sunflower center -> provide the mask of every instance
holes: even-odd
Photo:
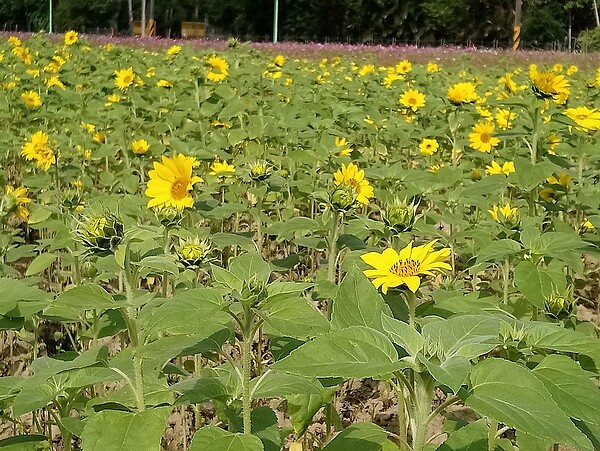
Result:
[[[413,97],[412,97],[408,99],[408,103],[411,105],[413,105],[417,104],[417,99]]]
[[[188,184],[185,181],[178,179],[173,182],[173,183],[171,187],[171,194],[174,199],[179,200],[183,199],[187,197],[189,193],[187,187]]]
[[[487,133],[483,133],[480,135],[480,139],[482,143],[488,143],[490,140],[490,135]]]
[[[401,259],[390,268],[390,272],[401,277],[408,277],[417,275],[420,269],[420,261],[416,260],[408,259]]]

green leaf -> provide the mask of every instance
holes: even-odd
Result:
[[[272,300],[265,303],[261,309],[260,313],[268,327],[265,328],[265,332],[271,334],[271,329],[277,334],[283,335],[304,340],[325,333],[329,331],[329,323],[323,315],[311,305],[310,301],[298,296],[291,295],[287,297],[278,296]]]
[[[32,304],[38,304],[38,301],[50,302],[50,294],[39,289],[28,285],[21,280],[9,278],[0,278],[0,293],[3,293],[0,297],[0,314],[12,317],[20,317],[21,313],[18,307],[22,304],[28,304],[30,300]],[[39,310],[43,310],[44,306],[41,306]]]
[[[267,398],[291,395],[296,394],[321,394],[324,389],[318,380],[314,378],[310,378],[289,374],[273,372],[272,371],[262,377],[258,377],[252,380],[251,394],[254,399]]]
[[[257,436],[231,433],[214,426],[206,426],[195,432],[189,451],[265,451],[261,441]]]
[[[341,283],[333,299],[332,325],[334,328],[341,329],[351,326],[366,326],[382,331],[381,319],[381,316],[385,308],[385,304],[383,299],[371,282],[365,277],[359,269],[353,268],[345,277]]]
[[[164,407],[136,413],[121,411],[104,410],[89,417],[81,437],[83,444],[83,448],[87,451],[103,451],[107,450],[116,451],[127,451],[135,449],[153,451],[161,451],[161,440],[165,427],[165,423],[171,411],[171,407]]]
[[[471,389],[465,400],[467,404],[479,413],[520,431],[542,439],[547,439],[555,443],[561,443],[573,446],[578,449],[592,451],[593,447],[591,443],[573,424],[553,400],[549,392],[530,370],[515,363],[497,358],[488,358],[474,366],[471,372]]]
[[[471,367],[469,360],[466,357],[455,355],[438,364],[424,357],[420,359],[434,379],[440,383],[448,387],[456,394],[457,394],[466,380]]]
[[[556,403],[569,417],[589,423],[600,424],[600,417],[597,412],[600,405],[600,391],[580,366],[568,356],[550,355],[543,359],[533,371],[534,375],[542,382]]]
[[[178,268],[173,258],[165,256],[157,255],[155,256],[149,256],[144,258],[138,263],[135,265],[140,267],[140,273],[142,277],[144,277],[150,274],[156,274],[161,275],[165,272],[174,275],[178,275]]]
[[[314,416],[327,402],[325,398],[322,394],[295,394],[286,396],[287,404],[287,412],[289,416],[296,436],[299,437],[303,435],[312,422]]]
[[[440,320],[428,323],[422,328],[422,336],[439,346],[444,354],[445,358],[449,358],[455,355],[463,356],[471,359],[484,354],[490,351],[500,343],[498,338],[499,332],[500,317],[479,315],[463,315],[461,316],[454,316],[446,320]]]
[[[383,329],[394,343],[400,346],[410,355],[414,357],[423,349],[425,341],[419,332],[413,327],[404,322],[382,313],[381,320]]]
[[[0,440],[0,450],[5,451],[38,451],[41,449],[49,449],[45,446],[47,443],[48,437],[41,435],[33,434],[35,435],[18,435]]]
[[[479,265],[483,263],[492,261],[496,262],[503,261],[504,259],[521,251],[521,244],[516,241],[509,239],[502,239],[493,242],[478,252],[476,260],[476,265]]]
[[[216,265],[210,264],[211,269],[212,277],[214,281],[227,287],[234,291],[241,292],[243,287],[243,279],[241,279],[229,271]]]
[[[187,379],[170,386],[171,391],[172,390],[182,394],[177,400],[177,404],[195,404],[217,399],[226,402],[232,395],[228,390],[226,385],[219,377],[201,377]]]
[[[76,319],[86,310],[94,310],[102,311],[106,309],[112,309],[119,308],[121,305],[114,301],[113,297],[100,286],[93,284],[81,285],[72,288],[62,293],[45,309],[44,314],[47,316],[52,316]]]
[[[387,374],[406,366],[398,361],[398,355],[393,345],[385,335],[373,329],[362,326],[352,326],[347,328],[324,335],[319,336],[293,351],[289,355],[272,366],[273,370],[311,377],[334,377],[353,378],[376,377]]]
[[[319,223],[313,219],[305,217],[295,217],[287,220],[275,222],[269,226],[268,231],[269,235],[276,235],[279,240],[290,240],[298,236],[303,236],[309,234],[313,234],[320,229]]]
[[[323,449],[323,451],[346,451],[350,450],[373,451],[380,451],[387,439],[388,432],[376,425],[371,423],[357,423],[345,429],[340,433],[328,444]]]
[[[282,447],[282,439],[279,432],[277,416],[273,410],[265,405],[252,410],[251,415],[252,433],[261,440],[265,451],[280,451]]]
[[[58,256],[54,254],[50,253],[42,253],[35,258],[29,265],[25,274],[26,276],[30,276],[41,273],[49,267],[55,261]]]
[[[514,281],[519,289],[531,304],[538,308],[544,309],[546,294],[552,293],[552,279],[548,274],[537,268],[533,262],[525,260],[519,263],[514,270]]]
[[[271,269],[269,264],[263,260],[261,256],[256,252],[248,252],[231,260],[228,268],[231,273],[241,280],[247,282],[255,278],[264,283],[267,283],[271,274]]]
[[[480,419],[466,425],[452,433],[446,441],[436,449],[438,451],[483,451],[488,449],[488,428],[485,419]]]

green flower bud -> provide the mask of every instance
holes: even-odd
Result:
[[[564,295],[552,294],[546,299],[545,304],[545,311],[551,318],[559,320],[565,319],[572,315],[574,311],[575,306],[575,302],[568,295]]]
[[[261,280],[256,277],[253,277],[248,280],[244,280],[241,295],[241,301],[253,305],[260,303],[263,299],[267,297],[267,284]]]
[[[79,191],[70,189],[67,189],[63,194],[63,204],[67,209],[72,211],[74,210],[81,209],[82,203],[83,202],[82,197]]]
[[[102,256],[108,255],[114,252],[123,239],[123,225],[115,215],[109,214],[104,214],[91,217],[86,222],[82,223],[77,233],[82,243],[91,253]]]
[[[257,181],[262,181],[268,178],[271,174],[271,170],[265,162],[257,162],[250,166],[250,176],[252,180]]]
[[[196,239],[184,241],[182,245],[177,248],[177,252],[180,262],[187,268],[195,269],[199,267],[202,262],[206,260],[210,252],[210,244],[204,240],[200,241],[197,237]]]
[[[98,273],[98,271],[95,265],[91,261],[87,260],[81,264],[80,271],[82,276],[86,278],[91,278],[95,277]]]
[[[382,217],[385,224],[396,233],[406,232],[411,230],[414,224],[416,218],[417,206],[413,203],[408,203],[406,199],[400,200],[396,198],[393,203],[388,206],[382,213]]]
[[[157,218],[162,225],[166,227],[174,227],[179,225],[183,219],[185,212],[176,208],[172,206],[167,206],[163,207],[155,207],[153,210]]]
[[[342,211],[347,211],[351,209],[355,204],[356,200],[356,193],[353,187],[345,184],[341,184],[334,189],[330,196],[331,205],[335,210]]]

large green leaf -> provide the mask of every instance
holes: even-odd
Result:
[[[0,278],[0,293],[3,293],[0,297],[0,314],[10,317],[20,317],[21,313],[19,307],[20,304],[32,303],[37,305],[41,302],[42,303],[37,311],[41,311],[50,301],[50,295],[36,287],[27,285],[24,281],[10,278]]]
[[[465,382],[469,373],[471,366],[468,358],[458,355],[454,355],[440,363],[435,362],[424,357],[420,358],[420,362],[424,364],[431,375],[437,382],[450,388],[455,394],[458,393],[462,386]]]
[[[414,357],[423,349],[425,341],[419,332],[415,328],[404,322],[382,313],[382,327],[392,341],[403,348],[410,355]]]
[[[299,296],[292,294],[286,297],[280,296],[276,296],[272,300],[268,300],[263,306],[260,313],[268,327],[265,328],[265,332],[270,333],[274,332],[277,335],[283,335],[304,340],[325,333],[329,331],[329,322],[318,310],[313,307],[309,301]]]
[[[230,272],[241,280],[247,282],[253,279],[256,279],[264,283],[268,282],[271,272],[271,268],[269,264],[263,260],[263,258],[257,252],[248,252],[231,260],[228,269]]]
[[[26,272],[25,276],[31,276],[42,272],[48,268],[55,261],[58,256],[52,253],[42,253],[35,258],[29,265]]]
[[[214,426],[207,426],[200,429],[195,433],[189,451],[265,451],[261,440],[257,436],[231,433]]]
[[[323,394],[291,394],[286,396],[287,404],[287,412],[289,416],[296,436],[302,436],[310,425],[314,416],[328,401],[327,396]]]
[[[385,309],[385,304],[383,299],[371,282],[357,268],[353,268],[345,277],[341,283],[333,299],[332,325],[334,328],[341,329],[351,326],[366,326],[382,331],[381,316]]]
[[[437,451],[486,451],[488,448],[488,428],[484,419],[480,419],[465,426],[453,432],[445,442],[437,448]]]
[[[471,371],[471,388],[464,402],[480,414],[484,415],[515,429],[542,439],[547,439],[555,443],[561,443],[573,446],[578,449],[592,451],[593,447],[591,443],[573,424],[553,400],[549,392],[540,381],[530,370],[513,362],[495,358],[489,358],[477,364]]]
[[[282,439],[279,430],[277,417],[274,411],[270,408],[266,406],[260,406],[251,411],[252,433],[258,437],[262,442],[265,451],[280,451],[282,447]]]
[[[593,424],[600,425],[600,416],[598,411],[600,404],[600,391],[580,366],[568,356],[550,355],[543,359],[532,373],[542,382],[558,406],[571,418]],[[600,441],[600,437],[596,437],[596,441]]]
[[[352,326],[347,328],[324,335],[319,336],[293,351],[289,355],[272,366],[273,370],[311,377],[336,377],[351,378],[378,377],[392,372],[405,366],[398,359],[397,353],[393,345],[385,335],[373,329],[362,326]]]
[[[514,282],[529,302],[538,308],[543,309],[545,301],[547,295],[551,293],[553,285],[551,276],[542,270],[538,269],[533,262],[526,260],[519,263],[514,270]]]
[[[296,394],[321,394],[324,389],[320,382],[316,379],[291,374],[279,373],[271,371],[269,373],[252,380],[251,393],[252,397],[257,399],[291,395]]]
[[[104,410],[89,417],[82,434],[83,449],[87,451],[127,451],[136,449],[148,451],[161,451],[161,440],[165,426],[165,422],[171,411],[171,407],[164,407],[136,413],[121,411]]]
[[[81,285],[72,288],[62,293],[45,309],[44,314],[48,316],[63,317],[63,318],[76,319],[86,310],[95,310],[102,311],[106,309],[112,309],[119,308],[121,305],[115,301],[111,295],[100,286],[93,284]]]
[[[383,446],[387,439],[388,432],[376,425],[371,423],[357,423],[345,429],[339,434],[328,444],[323,449],[323,451],[347,451],[351,450],[372,451],[381,451]]]
[[[440,320],[428,323],[422,328],[422,336],[436,345],[443,353],[446,359],[456,355],[462,356],[471,359],[479,356],[488,352],[500,343],[498,337],[500,323],[503,318],[490,315],[464,315],[460,316],[454,316],[446,320]]]

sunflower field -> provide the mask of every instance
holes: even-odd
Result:
[[[383,451],[600,450],[600,131],[600,68],[546,63],[518,64],[500,60],[487,66],[404,59],[383,65],[346,54],[313,59],[260,51],[235,41],[219,52],[186,45],[158,46],[97,44],[69,31],[66,35],[0,36],[0,418],[0,450]]]

